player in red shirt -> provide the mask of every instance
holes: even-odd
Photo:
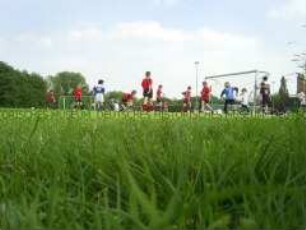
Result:
[[[191,110],[191,86],[188,86],[188,87],[186,91],[182,93],[183,97],[183,112],[186,112]]]
[[[123,110],[126,110],[132,108],[134,103],[135,97],[137,93],[136,90],[134,90],[130,93],[125,93],[122,98],[122,104]]]
[[[211,95],[212,90],[211,87],[209,87],[207,82],[205,80],[203,83],[203,87],[201,91],[201,111],[204,112],[206,108],[210,111],[214,111],[213,110],[209,103],[210,103]]]
[[[163,107],[163,87],[164,86],[160,85],[159,84],[158,89],[156,93],[156,102],[157,104],[156,103],[157,109],[158,111],[162,111]]]
[[[143,79],[141,84],[143,91],[143,95],[144,99],[143,104],[143,110],[146,111],[151,111],[153,106],[152,102],[153,94],[153,82],[151,77],[151,73],[152,72],[148,71],[145,74],[145,78]]]
[[[56,102],[56,100],[55,95],[53,90],[50,90],[47,94],[46,99],[47,103],[47,107],[50,108],[55,108]]]
[[[82,104],[82,99],[83,91],[81,87],[82,86],[77,86],[74,91],[73,93],[76,105],[77,108],[81,108]]]

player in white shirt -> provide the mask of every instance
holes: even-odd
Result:
[[[241,105],[241,111],[245,111],[247,112],[251,111],[249,109],[249,96],[247,92],[247,89],[245,88],[243,88],[241,94],[240,93]]]
[[[299,94],[298,92],[298,97],[300,101],[300,107],[304,107],[302,108],[306,107],[306,96],[304,92],[302,90]]]
[[[98,82],[98,86],[97,84],[93,89],[95,104],[95,109],[97,110],[101,110],[104,102],[104,97],[105,91],[104,82],[103,80],[99,80]]]

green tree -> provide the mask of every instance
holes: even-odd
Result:
[[[45,98],[47,89],[46,84],[46,83],[40,75],[36,73],[32,73],[24,76],[26,81],[25,86],[28,92],[26,94],[27,96],[26,101],[28,102],[28,106],[41,107],[45,105]]]
[[[0,62],[0,107],[43,107],[45,104],[45,99],[46,85],[44,79],[40,75],[33,73],[29,74],[28,72],[15,70],[14,68],[3,62]]]
[[[49,76],[47,79],[48,86],[54,90],[55,94],[57,97],[63,95],[70,96],[74,92],[73,91],[77,86],[81,86],[84,90],[84,94],[88,94],[89,92],[89,88],[85,78],[81,73],[79,73],[64,71],[66,72],[61,72],[57,74],[54,76]]]

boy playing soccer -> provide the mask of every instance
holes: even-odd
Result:
[[[186,92],[185,90],[182,94],[183,96],[183,112],[187,112],[191,110],[191,86],[188,86]]]
[[[55,95],[53,90],[50,90],[47,94],[46,99],[47,103],[47,107],[50,108],[55,108],[56,106],[56,100]]]
[[[76,107],[80,109],[82,105],[82,99],[83,91],[80,85],[78,85],[75,89],[73,93],[76,105]]]
[[[130,93],[126,93],[123,95],[122,102],[122,109],[125,110],[131,109],[133,106],[135,97],[137,93],[136,90],[134,90]]]
[[[210,103],[211,93],[211,87],[209,87],[207,82],[205,80],[203,83],[203,87],[201,93],[201,111],[204,112],[206,108],[210,111],[214,111],[213,110],[209,103]]]
[[[240,93],[241,101],[241,111],[244,112],[244,111],[248,112],[250,111],[249,108],[249,95],[247,93],[247,89],[245,88],[243,88],[241,94]]]
[[[220,97],[223,98],[225,95],[224,108],[224,113],[227,114],[228,112],[228,106],[229,104],[232,105],[235,103],[235,98],[237,93],[238,95],[238,88],[236,87],[232,87],[228,81],[227,83],[226,81],[224,90],[222,92]]]
[[[143,91],[143,95],[144,99],[143,104],[143,110],[146,111],[150,111],[152,106],[153,90],[153,82],[151,78],[151,72],[149,71],[148,70],[145,74],[145,78],[143,79],[141,84]]]
[[[103,80],[99,80],[97,85],[93,88],[94,97],[95,105],[95,109],[97,110],[101,110],[104,102],[104,98],[105,92],[104,82]]]
[[[301,90],[298,94],[298,97],[300,101],[299,107],[305,109],[306,109],[306,96],[304,92],[302,91]]]
[[[160,85],[159,84],[158,89],[156,93],[157,97],[156,95],[156,99],[157,107],[158,111],[162,111],[163,107],[163,93],[162,91],[163,87],[164,86]]]
[[[260,85],[260,91],[262,106],[262,111],[267,114],[270,103],[270,85],[268,83],[268,78],[269,77],[265,76],[262,81]]]

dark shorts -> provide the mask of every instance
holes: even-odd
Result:
[[[191,102],[191,100],[186,98],[187,99],[183,99],[183,103],[186,104],[190,104]]]
[[[148,97],[146,98],[152,99],[153,97],[153,93],[151,89],[151,91],[149,90],[144,90],[143,95],[143,97]]]
[[[82,102],[82,98],[80,97],[75,97],[75,102]]]
[[[270,98],[269,95],[262,95],[262,106],[264,107],[265,106],[269,106],[270,102]]]
[[[235,100],[233,99],[226,99],[225,102],[225,104],[235,104]]]
[[[162,103],[163,102],[162,98],[157,98],[156,101],[158,103]]]

